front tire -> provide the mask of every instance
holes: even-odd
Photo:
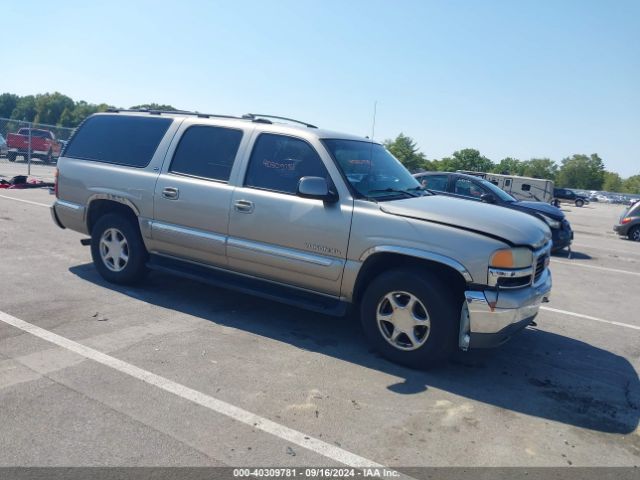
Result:
[[[640,225],[638,225],[631,228],[628,233],[628,239],[633,241],[640,242]]]
[[[576,207],[583,207],[584,205],[584,201],[581,199],[577,199],[575,202]]]
[[[8,152],[7,154],[7,158],[9,162],[15,162],[17,157],[16,153],[14,152]]]
[[[375,278],[368,287],[361,301],[361,322],[367,339],[383,356],[394,362],[414,368],[423,369],[431,367],[447,359],[455,349],[459,325],[461,301],[430,272],[413,269],[398,269],[383,274]]]
[[[148,258],[148,253],[144,245],[138,225],[128,218],[117,214],[107,214],[100,218],[92,229],[91,240],[91,252],[94,265],[102,277],[107,281],[118,284],[130,284],[140,281],[147,273],[146,262]]]

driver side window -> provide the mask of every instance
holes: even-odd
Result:
[[[436,191],[445,192],[447,191],[448,175],[425,175],[419,179],[423,187],[427,189]]]
[[[257,140],[252,152],[245,180],[245,186],[296,195],[298,183],[301,177],[310,176],[326,178],[330,182],[329,174],[317,152],[306,142],[297,138],[275,134],[261,134]]]
[[[477,185],[473,182],[467,179],[462,178],[458,178],[455,182],[454,187],[454,193],[460,195],[470,198],[474,199],[481,200],[481,196],[486,192],[484,189]]]

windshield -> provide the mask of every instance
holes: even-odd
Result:
[[[397,197],[400,193],[407,197],[426,194],[421,188],[419,183],[400,162],[381,145],[376,143],[353,140],[325,139],[324,144],[338,164],[344,175],[357,193],[364,197],[380,200],[389,197]]]
[[[515,198],[494,184],[484,179],[480,181],[483,186],[491,191],[495,196],[499,197],[502,201],[507,202],[513,202],[517,201]]]

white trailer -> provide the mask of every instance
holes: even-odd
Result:
[[[550,180],[519,176],[479,172],[464,171],[463,173],[479,176],[489,181],[519,200],[537,201],[551,203],[554,197],[554,182]]]

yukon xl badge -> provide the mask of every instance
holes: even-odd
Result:
[[[335,248],[333,248],[326,246],[305,242],[305,246],[307,249],[315,251],[332,255],[339,256],[342,254],[340,250]]]

